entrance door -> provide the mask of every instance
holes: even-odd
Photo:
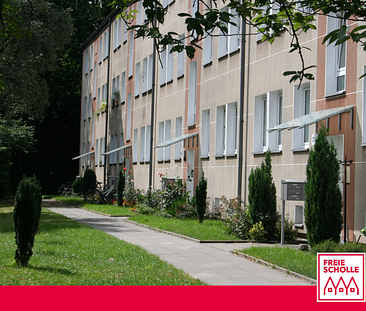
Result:
[[[192,199],[194,192],[194,165],[195,151],[193,150],[187,150],[187,191],[189,191],[189,195]]]

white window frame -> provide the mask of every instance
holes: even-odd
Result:
[[[105,137],[101,137],[103,138],[100,138],[100,158],[99,162],[100,161],[102,166],[106,165],[105,164],[105,154],[104,156],[105,150]]]
[[[96,84],[97,80],[97,62],[94,62],[94,66],[93,79],[94,77],[93,86],[93,98],[96,98],[97,97],[96,88],[97,82]]]
[[[278,91],[269,92],[255,97],[254,122],[254,130],[253,147],[254,153],[264,153],[269,150],[272,152],[282,152],[282,134],[275,131],[271,133],[268,133],[267,129],[280,124],[283,114],[283,95],[282,90],[276,90]]]
[[[121,77],[121,89],[120,96],[121,104],[124,103],[125,103],[126,99],[126,72],[124,72],[126,71],[122,72]]]
[[[167,141],[171,139],[171,120],[167,120],[159,123],[159,129],[158,142],[159,144]],[[158,149],[158,161],[169,161],[170,159],[170,146],[166,146],[168,147],[163,147]]]
[[[237,108],[237,103],[233,102],[225,105],[218,106],[216,112],[216,142],[215,155],[216,157],[231,156],[235,156],[237,153],[237,115],[238,117]]]
[[[294,86],[294,118],[300,117],[311,112],[311,94],[310,83],[304,83],[300,86]],[[300,129],[293,129],[293,151],[302,150],[306,150],[310,148],[310,126]]]
[[[87,117],[87,96],[84,97],[82,112],[83,114],[83,120],[86,121]]]
[[[280,8],[278,3],[274,2],[276,3],[271,3],[270,6],[269,15],[277,14]],[[262,41],[263,35],[263,33],[258,30],[257,29],[257,33],[256,38],[257,42]],[[263,10],[261,11],[267,10],[268,6],[264,6],[260,8]],[[272,28],[270,31],[272,32]],[[261,27],[260,25],[259,27]]]
[[[185,65],[185,51],[183,50],[182,52],[178,53],[178,59],[177,74],[177,78],[180,78],[184,76],[185,68],[184,63]],[[186,36],[183,34],[179,36],[179,40],[184,40],[182,39]]]
[[[137,62],[135,66],[135,76],[134,91],[134,95],[135,97],[139,96],[140,88],[140,62]]]
[[[330,96],[340,94],[346,91],[346,73],[347,51],[347,41],[339,45],[336,45],[336,41],[326,46],[326,74],[325,81],[326,79],[325,90],[325,96]],[[344,21],[339,17],[331,16],[327,16],[327,33],[329,33],[336,29],[340,28]],[[343,57],[344,61],[344,66],[340,67],[341,65],[340,61],[342,53],[340,52],[344,51]],[[343,80],[343,87],[339,87],[338,82]]]
[[[103,59],[103,36],[104,35],[100,36],[99,41],[99,63],[101,63]]]
[[[137,152],[138,152],[138,128],[134,129],[133,133],[132,152],[132,161],[133,163],[137,163],[138,156]]]
[[[201,158],[208,158],[210,155],[210,109],[207,109],[202,111],[202,123],[201,136],[200,134],[201,140]]]
[[[145,126],[141,127],[140,136],[140,163],[146,163],[150,162],[150,136],[151,132],[150,130],[151,126],[149,125],[150,126]]]
[[[99,164],[99,141],[97,138],[95,141],[95,166],[98,166]]]
[[[294,208],[294,226],[297,227],[302,227],[304,223],[304,207],[300,205],[295,205]]]
[[[104,38],[103,43],[104,41],[104,46],[103,50],[104,52],[103,59],[106,59],[109,55],[109,30],[107,30],[104,34]]]
[[[240,17],[237,13],[235,9],[230,8],[226,7],[220,11],[226,11],[233,15],[230,20],[237,25],[227,24],[228,32],[229,33],[225,34],[219,29],[219,50],[218,57],[219,59],[239,50],[240,46]]]
[[[85,75],[87,75],[89,71],[89,63],[90,59],[89,54],[89,49],[90,48],[86,49],[84,56],[85,65],[84,69],[85,67]]]
[[[124,150],[120,150],[118,153],[118,163],[124,163]],[[124,134],[123,132],[119,134],[119,145],[120,147],[124,146]]]
[[[173,79],[173,53],[171,53],[172,45],[168,45],[161,53],[161,63],[160,70],[161,68],[160,77],[160,84],[161,86],[172,81]]]
[[[188,126],[194,126],[196,123],[196,108],[197,86],[197,61],[194,61],[189,64],[189,79],[188,100]]]
[[[94,55],[94,51],[93,51],[94,49],[93,44],[90,48],[90,52],[89,57],[90,57],[89,64],[90,68],[88,69],[91,71],[93,71],[93,67],[94,61],[93,63]]]
[[[88,118],[90,119],[92,116],[92,106],[93,104],[92,99],[92,95],[93,94],[89,93],[88,102]]]
[[[127,97],[127,114],[126,131],[126,141],[127,141],[131,140],[131,135],[132,117],[132,93],[129,93]]]
[[[129,34],[129,48],[128,65],[128,76],[130,79],[133,75],[133,67],[134,61],[133,63],[134,57],[133,53],[134,51],[134,36],[133,31],[130,31]]]
[[[183,133],[183,119],[182,117],[178,117],[176,118],[175,137],[178,137],[182,135]],[[175,148],[174,155],[174,159],[176,160],[180,160],[182,156],[182,142],[180,141],[181,142],[177,142],[174,147]]]
[[[213,38],[212,36],[208,34],[204,39],[203,42],[203,64],[204,66],[210,64],[212,61],[212,46]]]
[[[363,77],[363,96],[362,115],[362,145],[365,146],[366,146],[366,77]],[[366,74],[366,66],[364,66],[364,74]]]
[[[143,61],[143,67],[142,86],[142,94],[143,94],[151,90],[152,90],[153,78],[152,71],[153,73],[153,54],[148,55],[150,56],[144,58]]]

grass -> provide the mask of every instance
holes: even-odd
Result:
[[[286,269],[300,274],[316,280],[317,278],[317,273],[316,269],[317,265],[317,258],[316,254],[311,253],[298,250],[293,248],[287,247],[272,246],[266,247],[253,247],[245,249],[239,251],[243,253],[263,260]]]
[[[0,203],[0,285],[206,285],[200,281],[194,279],[187,274],[138,247],[119,240],[102,232],[95,230],[47,210],[43,208],[40,225],[40,233],[36,237],[32,255],[28,267],[18,268],[14,263],[14,255],[16,247],[12,216],[13,206],[13,201]]]
[[[222,221],[218,220],[205,220],[200,224],[197,219],[186,219],[182,220],[175,218],[167,218],[151,215],[135,215],[130,218],[130,220],[143,224],[156,228],[179,234],[200,240],[239,240],[236,237],[225,232],[225,225]]]
[[[77,205],[91,211],[94,211],[108,215],[115,216],[129,216],[133,215],[133,212],[127,207],[116,206],[107,204],[91,204],[85,203],[85,202],[82,198],[76,197],[53,197],[55,200],[69,204]]]

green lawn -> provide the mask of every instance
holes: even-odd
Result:
[[[135,215],[130,218],[130,220],[143,224],[156,228],[179,234],[200,240],[238,240],[238,238],[225,232],[225,226],[223,222],[219,220],[204,220],[203,223],[199,223],[197,219],[186,219],[182,220],[175,218],[167,218],[151,215]]]
[[[14,263],[14,255],[16,247],[12,216],[12,200],[7,203],[0,205],[0,285],[206,285],[200,281],[193,278],[149,253],[136,246],[126,243],[104,233],[90,228],[47,210],[43,208],[40,226],[40,233],[36,237],[32,256],[27,268],[18,268]]]
[[[284,247],[275,246],[271,247],[253,247],[239,251],[241,252],[268,262],[286,269],[300,274],[316,280],[317,278],[317,258],[316,254],[311,253],[302,251],[288,247]]]

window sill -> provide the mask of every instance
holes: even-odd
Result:
[[[220,62],[228,58],[228,54],[226,54],[218,57],[218,61]]]
[[[239,53],[240,51],[240,47],[237,48],[237,49],[233,51],[229,51],[229,55],[232,56]]]
[[[177,76],[177,80],[179,80],[183,78],[184,78],[184,74],[180,74],[182,75]]]
[[[256,151],[251,154],[256,155],[263,155],[267,153],[265,152],[270,151],[271,153],[272,154],[282,154],[282,150],[275,150],[273,151],[268,149],[267,151],[261,151]]]
[[[212,66],[213,63],[212,60],[211,61],[206,63],[207,64],[203,64],[203,67],[206,68]]]
[[[366,147],[366,143],[361,143],[360,146],[362,147]]]
[[[346,95],[346,91],[344,89],[343,91],[335,92],[337,93],[328,94],[324,95],[324,98],[333,98]]]
[[[300,152],[308,152],[309,150],[309,148],[304,148],[300,149],[292,149],[291,151],[295,153]]]
[[[206,155],[202,156],[199,158],[205,160],[203,159],[208,159],[211,157],[209,155]]]
[[[304,228],[304,225],[302,224],[294,224],[294,227],[302,229]]]
[[[194,124],[192,125],[188,125],[188,129],[195,129],[196,127],[196,125]]]

